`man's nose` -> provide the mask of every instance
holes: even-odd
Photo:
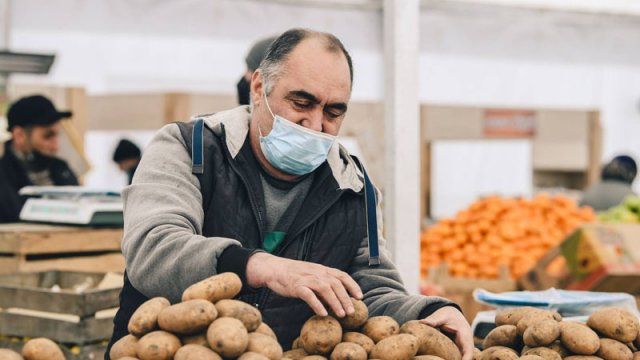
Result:
[[[304,119],[301,123],[301,125],[307,128],[320,132],[322,132],[322,126],[323,114],[322,110],[314,110],[308,114],[308,117]]]

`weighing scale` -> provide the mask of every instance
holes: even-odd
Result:
[[[119,191],[93,189],[77,186],[28,186],[21,189],[19,193],[28,198],[20,213],[20,219],[24,221],[74,225],[97,226],[123,226],[123,204]]]

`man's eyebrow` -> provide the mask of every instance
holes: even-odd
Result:
[[[312,102],[316,104],[320,103],[319,99],[312,94],[306,91],[302,90],[293,90],[288,93],[286,97],[290,98],[294,97],[303,98]]]
[[[316,98],[313,94],[303,90],[293,90],[295,91],[290,91],[286,97],[290,98],[294,97],[303,98],[312,102],[316,104],[320,103],[320,100]],[[347,104],[340,102],[338,103],[331,103],[326,105],[325,107],[339,110],[343,112],[347,112]]]

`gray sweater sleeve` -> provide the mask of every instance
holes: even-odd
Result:
[[[148,297],[161,296],[167,297],[172,303],[179,301],[182,293],[188,286],[209,276],[215,275],[219,256],[227,248],[232,245],[241,245],[238,241],[227,238],[207,238],[201,235],[204,217],[199,181],[191,172],[191,157],[175,123],[163,127],[148,146],[134,176],[133,183],[123,191],[124,209],[124,238],[122,244],[122,251],[125,258],[128,276],[133,286]]]
[[[356,256],[352,263],[348,272],[361,287],[364,297],[364,301],[368,307],[370,316],[388,315],[392,317],[401,324],[407,321],[419,319],[444,306],[454,306],[458,308],[456,304],[444,298],[431,296],[409,295],[404,287],[400,275],[392,261],[389,252],[385,246],[386,242],[382,235],[382,214],[379,200],[377,211],[379,244],[380,252],[380,265],[373,267],[368,266],[368,242],[365,237],[361,243]],[[378,199],[382,198],[381,193],[377,191]]]

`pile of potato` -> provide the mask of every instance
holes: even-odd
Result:
[[[242,285],[240,279],[233,273],[225,273],[211,277],[193,285],[184,292],[181,303],[170,305],[168,300],[160,297],[151,299],[142,305],[133,315],[128,326],[130,334],[115,343],[110,352],[111,360],[161,360],[165,359],[186,360],[217,360],[228,359],[251,360],[327,360],[365,360],[371,358],[382,360],[461,360],[460,352],[453,341],[435,329],[412,320],[401,326],[389,316],[368,317],[367,306],[361,301],[352,299],[356,313],[340,319],[330,316],[313,316],[304,324],[300,335],[292,345],[292,350],[284,352],[273,331],[262,320],[261,314],[254,306],[232,299],[240,292]]]
[[[57,344],[51,340],[46,338],[35,338],[28,341],[23,347],[21,355],[9,349],[0,349],[0,360],[66,360],[63,352]]]
[[[491,331],[483,341],[483,351],[474,353],[474,360],[507,360],[516,359],[539,360],[558,360],[562,359],[573,360],[640,360],[640,324],[636,315],[624,309],[611,307],[599,309],[590,316],[586,324],[563,320],[559,313],[528,307],[521,307],[498,313],[496,317],[496,328]]]
[[[312,316],[304,325],[299,336],[292,345],[292,350],[285,352],[283,358],[294,360],[364,360],[368,359],[391,360],[461,360],[461,354],[454,342],[436,329],[423,324],[416,320],[407,322],[401,326],[392,318],[388,316],[382,316],[368,317],[368,310],[364,302],[352,299],[355,310],[355,314],[341,318],[337,318],[330,316]]]

